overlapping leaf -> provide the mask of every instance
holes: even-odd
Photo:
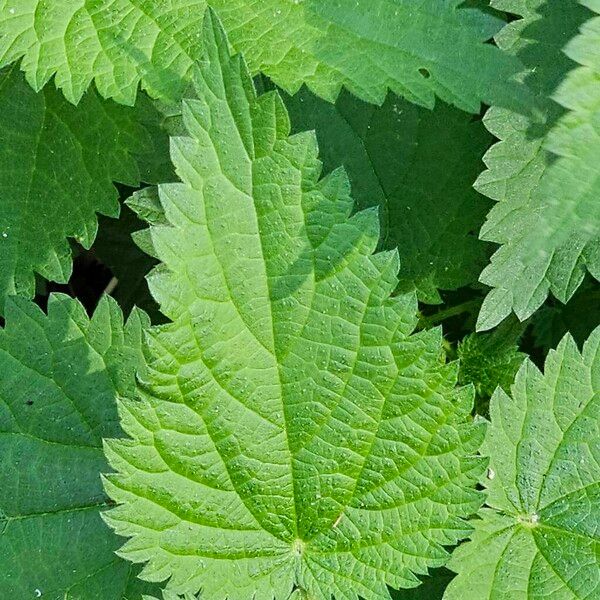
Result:
[[[116,280],[115,288],[111,294],[118,302],[124,313],[128,314],[134,306],[138,306],[152,317],[154,323],[159,316],[157,306],[150,294],[145,277],[157,261],[140,249],[135,243],[132,236],[145,227],[145,223],[139,219],[131,209],[125,205],[121,207],[121,213],[119,219],[112,219],[101,217],[99,221],[100,226],[97,238],[93,246],[93,250],[103,263],[110,268]]]
[[[88,319],[81,305],[68,297],[56,295],[50,298],[47,316],[27,300],[11,299],[7,306],[6,327],[0,331],[0,573],[0,597],[4,599],[46,598],[50,599],[139,600],[143,592],[149,593],[155,588],[135,578],[136,569],[113,553],[121,542],[102,521],[99,513],[109,502],[103,491],[100,475],[107,467],[102,448],[102,437],[120,435],[115,399],[118,393],[127,393],[134,385],[134,371],[141,362],[141,328],[147,321],[136,311],[124,327],[121,313],[114,301],[102,300],[93,318]]]
[[[491,140],[480,121],[473,121],[469,115],[439,102],[433,110],[421,108],[390,94],[381,108],[369,105],[344,92],[333,106],[304,90],[294,96],[285,98],[294,131],[316,129],[325,171],[329,172],[341,164],[347,169],[357,209],[379,205],[383,249],[398,248],[400,259],[399,281],[402,292],[417,289],[420,299],[429,302],[441,302],[437,289],[454,289],[475,282],[489,257],[491,245],[478,240],[477,234],[492,203],[473,189],[472,185],[481,169],[481,159]]]
[[[204,56],[200,31],[202,15],[207,4],[216,9],[223,20],[233,46],[244,53],[253,72],[263,71],[288,92],[296,92],[304,82],[320,96],[334,101],[343,85],[365,100],[382,103],[388,88],[412,101],[432,107],[435,95],[464,109],[477,113],[481,101],[516,108],[527,108],[527,93],[513,79],[520,69],[518,60],[485,43],[499,27],[499,20],[476,9],[459,8],[463,0],[333,0],[172,0],[165,2],[145,0],[1,0],[0,5],[0,64],[5,64],[23,58],[22,66],[35,89],[40,89],[53,75],[69,100],[76,103],[93,80],[103,96],[132,105],[140,82],[153,95],[169,100],[180,98],[196,62]]]
[[[475,529],[470,541],[456,549],[449,566],[459,574],[451,583],[444,596],[446,600],[463,600],[551,598],[555,600],[591,599],[600,596],[600,533],[598,527],[600,508],[600,328],[587,341],[581,353],[568,335],[548,357],[543,375],[528,361],[518,373],[510,396],[499,389],[491,401],[491,421],[482,452],[490,458],[487,482],[488,505],[473,522]]]
[[[142,96],[136,108],[132,109],[101,100],[96,93],[90,91],[76,109],[50,86],[37,94],[29,87],[16,67],[0,72],[0,236],[0,313],[7,295],[15,294],[32,297],[35,289],[34,272],[53,281],[66,282],[72,269],[71,251],[67,237],[72,237],[86,247],[90,246],[96,234],[97,224],[96,212],[116,217],[119,212],[118,194],[112,181],[138,186],[140,180],[152,181],[168,175],[159,158],[167,153],[167,136],[160,133],[157,114]]]
[[[575,64],[561,52],[564,46],[591,14],[575,0],[496,0],[495,7],[519,14],[523,18],[508,25],[497,38],[500,47],[518,56],[528,68],[526,82],[538,95],[538,104],[546,109],[545,125],[534,125],[528,118],[501,108],[491,108],[484,119],[488,130],[502,140],[486,154],[487,171],[482,174],[476,185],[477,189],[497,201],[481,231],[481,238],[501,244],[480,280],[493,288],[484,301],[477,328],[487,329],[497,324],[513,311],[523,321],[543,303],[549,292],[564,302],[569,299],[582,281],[587,267],[594,275],[598,273],[598,243],[591,240],[598,225],[597,199],[598,159],[597,125],[592,120],[592,105],[600,100],[597,88],[581,87],[581,70],[575,72],[567,89],[557,98],[571,109],[573,88],[584,110],[564,118],[556,130],[549,134],[561,110],[550,97]],[[563,218],[568,211],[579,211],[587,230],[569,225]],[[581,46],[569,54],[587,64],[593,57],[593,44],[582,44],[591,50],[590,56],[583,59]],[[553,164],[550,150],[566,156]],[[560,235],[552,234],[551,229],[557,227],[563,231]],[[590,81],[599,78],[588,70]]]
[[[206,18],[204,40],[210,53],[197,82],[199,99],[183,103],[187,135],[172,141],[172,156],[182,183],[160,186],[160,196],[168,224],[151,226],[152,249],[163,262],[150,278],[150,286],[163,311],[173,322],[155,329],[147,340],[147,373],[135,398],[119,401],[122,424],[131,439],[107,441],[106,452],[116,473],[107,477],[106,490],[119,505],[105,514],[117,533],[130,538],[119,553],[132,561],[146,563],[141,576],[154,582],[168,579],[167,588],[174,593],[202,591],[203,599],[288,599],[294,586],[313,599],[389,598],[388,585],[398,588],[418,585],[417,575],[447,561],[445,545],[455,543],[468,532],[463,517],[479,507],[480,495],[472,487],[483,466],[474,455],[483,431],[469,416],[473,398],[469,389],[455,390],[457,365],[445,364],[439,329],[411,335],[417,319],[414,295],[392,297],[399,262],[396,252],[373,254],[378,241],[377,211],[367,210],[349,217],[353,207],[346,176],[339,169],[322,180],[314,134],[289,135],[289,120],[281,99],[274,92],[257,97],[243,60],[229,57],[227,40],[212,14]]]
[[[233,45],[247,57],[252,70],[261,70],[288,92],[295,93],[304,82],[318,95],[332,101],[336,99],[342,85],[363,100],[382,104],[389,89],[413,102],[433,108],[435,95],[468,111],[477,112],[481,101],[514,107],[525,106],[526,94],[513,80],[519,69],[519,61],[484,42],[492,36],[502,23],[495,18],[476,9],[461,9],[462,0],[338,0],[326,2],[318,0],[287,1],[283,0],[210,0],[210,4],[216,8],[230,35]]]
[[[596,16],[589,19],[581,28],[581,33],[570,42],[565,49],[567,56],[582,65],[570,72],[553,97],[568,111],[549,133],[545,147],[559,157],[548,169],[541,182],[540,195],[546,199],[542,216],[542,235],[537,237],[542,251],[565,244],[573,234],[580,237],[582,246],[582,261],[593,276],[600,280],[600,65],[600,16]],[[600,3],[595,0],[580,0],[581,4],[588,6],[600,15]]]

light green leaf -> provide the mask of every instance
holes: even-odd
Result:
[[[470,541],[455,550],[449,566],[459,574],[450,584],[444,596],[446,600],[478,600],[504,598],[519,600],[549,598],[553,600],[592,599],[600,596],[600,535],[598,524],[600,509],[600,327],[590,337],[580,353],[571,337],[566,336],[555,351],[550,351],[543,375],[529,360],[522,366],[515,380],[510,396],[499,388],[491,401],[491,419],[482,453],[490,458],[487,481],[488,505],[472,523],[475,528]]]
[[[134,370],[141,362],[141,327],[147,322],[141,313],[134,312],[125,327],[120,312],[114,301],[102,299],[91,321],[79,303],[63,295],[50,296],[47,316],[28,300],[12,299],[7,303],[6,327],[0,331],[0,573],[0,597],[4,599],[29,599],[37,596],[50,600],[139,600],[142,593],[156,589],[134,577],[137,570],[114,554],[120,541],[101,520],[99,512],[108,505],[99,474],[108,468],[102,450],[102,437],[120,435],[115,397],[130,392],[134,385]]]
[[[526,82],[538,96],[538,104],[546,109],[545,125],[533,125],[528,118],[495,106],[489,110],[484,121],[490,132],[502,140],[492,147],[484,159],[488,167],[476,183],[476,189],[497,201],[480,233],[480,238],[501,244],[479,279],[492,288],[483,304],[478,322],[478,329],[490,329],[513,312],[522,320],[530,316],[544,301],[550,292],[564,303],[569,299],[582,281],[586,268],[597,273],[598,245],[588,243],[590,234],[565,226],[570,235],[558,238],[544,224],[543,213],[554,223],[553,215],[575,207],[567,195],[581,196],[582,188],[594,186],[597,179],[598,145],[590,147],[590,125],[580,129],[586,138],[575,156],[553,163],[549,149],[563,154],[572,152],[571,143],[564,145],[565,137],[549,131],[561,112],[560,108],[550,97],[574,65],[561,51],[591,14],[574,0],[497,0],[493,4],[498,8],[514,12],[524,18],[508,24],[496,39],[500,47],[520,58],[527,67]],[[591,211],[585,215],[595,224],[597,216]],[[572,117],[567,117],[559,131],[573,121]],[[565,166],[573,171],[565,178]],[[564,193],[564,186],[570,187],[568,195]]]
[[[71,249],[67,238],[73,237],[88,249],[92,243],[97,231],[97,212],[115,217],[119,214],[118,194],[112,181],[136,186],[141,180],[152,181],[168,173],[159,157],[167,153],[167,137],[160,132],[158,117],[147,100],[141,97],[137,107],[132,109],[101,100],[93,91],[86,94],[78,108],[73,107],[55,90],[49,87],[37,94],[29,88],[17,67],[0,72],[0,207],[0,314],[7,295],[33,296],[35,288],[34,272],[52,281],[67,282],[72,270]]]
[[[21,66],[33,88],[39,91],[54,75],[56,84],[70,102],[77,104],[93,80],[102,96],[133,106],[140,82],[151,95],[173,101],[179,98],[195,62],[201,58],[202,49],[197,36],[206,4],[205,0],[170,0],[166,2],[151,0],[0,0],[0,64],[6,65],[23,57]]]
[[[440,102],[431,110],[419,107],[390,94],[381,108],[367,104],[344,92],[333,106],[302,89],[297,95],[285,98],[295,132],[315,128],[326,173],[343,164],[349,176],[357,209],[379,205],[383,249],[397,248],[400,256],[400,291],[418,290],[419,300],[434,303],[441,302],[438,289],[453,289],[476,282],[489,257],[490,245],[477,239],[477,234],[492,203],[473,189],[472,185],[481,170],[481,159],[492,140],[480,121],[473,121],[469,115]]]
[[[207,4],[217,10],[236,50],[244,53],[253,73],[262,71],[292,94],[304,83],[323,98],[334,101],[343,85],[364,100],[382,104],[388,88],[412,101],[432,108],[435,96],[466,110],[477,113],[481,102],[523,109],[529,109],[528,92],[513,79],[522,67],[516,59],[485,43],[502,24],[498,19],[477,9],[459,8],[463,0],[286,0],[173,0],[167,2],[141,0],[0,0],[0,65],[23,58],[22,66],[34,88],[39,90],[53,75],[68,99],[76,103],[93,80],[103,96],[133,105],[139,83],[153,96],[173,101],[181,97],[196,63],[205,56],[200,33],[202,15]]]
[[[131,439],[107,441],[106,452],[116,473],[107,477],[106,490],[119,505],[105,515],[118,534],[131,537],[119,554],[146,565],[140,576],[150,581],[166,580],[170,593],[201,593],[204,599],[287,599],[295,586],[314,599],[389,599],[388,587],[415,587],[428,568],[443,565],[448,555],[443,546],[455,543],[469,532],[462,518],[479,508],[480,494],[472,487],[484,467],[474,454],[482,439],[482,426],[471,421],[472,395],[468,389],[455,389],[457,364],[445,364],[440,329],[410,335],[417,321],[415,295],[392,297],[399,262],[396,252],[373,254],[378,241],[378,218],[374,209],[349,216],[353,205],[346,176],[340,169],[321,180],[315,137],[310,132],[289,136],[289,118],[276,92],[257,97],[242,58],[230,58],[225,36],[212,14],[206,18],[204,40],[210,52],[197,81],[199,99],[183,103],[188,136],[172,139],[172,157],[182,183],[160,186],[160,197],[169,226],[151,225],[152,245],[162,263],[150,278],[151,291],[172,323],[154,329],[147,340],[147,371],[136,397],[119,401],[122,424]]]

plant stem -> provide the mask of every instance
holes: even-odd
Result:
[[[479,307],[481,300],[479,299],[473,299],[437,312],[435,314],[428,316],[421,316],[418,326],[419,329],[424,329],[429,328],[452,317],[465,313],[467,313]]]

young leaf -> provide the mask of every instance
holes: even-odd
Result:
[[[0,0],[0,63],[4,65],[23,57],[22,67],[34,88],[38,90],[53,76],[67,98],[76,104],[93,80],[103,96],[133,105],[139,83],[153,96],[173,101],[181,97],[196,62],[205,56],[200,33],[202,13],[207,4],[218,10],[236,50],[244,52],[253,73],[263,71],[291,94],[305,83],[321,97],[334,101],[343,85],[366,101],[382,103],[388,88],[412,101],[432,108],[435,96],[466,110],[477,113],[481,102],[523,109],[529,105],[525,88],[513,80],[522,67],[518,60],[486,42],[500,26],[501,21],[479,10],[459,8],[463,0],[339,0],[324,2],[317,0],[173,0],[164,3],[151,0]]]
[[[460,362],[459,381],[461,385],[474,384],[479,399],[485,401],[489,400],[498,386],[508,391],[516,374],[526,355],[518,350],[518,343],[525,327],[515,319],[504,323],[498,329],[488,333],[473,333],[466,336],[458,345],[457,354]]]
[[[387,587],[414,587],[420,582],[416,576],[447,561],[446,545],[455,543],[468,532],[462,518],[478,508],[481,496],[472,486],[484,467],[474,455],[484,430],[470,419],[471,390],[455,388],[457,365],[445,364],[439,328],[411,336],[417,318],[414,295],[389,297],[396,284],[397,253],[372,254],[378,242],[378,218],[373,209],[349,216],[353,205],[344,173],[339,170],[322,179],[314,134],[289,135],[289,119],[277,93],[257,96],[242,58],[229,56],[227,41],[212,12],[205,19],[204,40],[209,55],[197,79],[199,99],[183,103],[188,136],[173,139],[171,155],[182,183],[160,186],[160,197],[169,225],[151,225],[152,246],[162,263],[150,278],[151,291],[172,323],[154,329],[147,342],[147,372],[136,398],[119,401],[122,424],[131,439],[107,441],[106,454],[117,473],[107,476],[106,491],[119,505],[105,515],[118,534],[131,537],[119,554],[146,565],[140,576],[150,581],[167,580],[170,592],[197,593],[207,600],[288,598],[295,586],[314,599],[389,598]]]
[[[134,385],[134,372],[141,362],[141,327],[147,323],[142,313],[134,312],[125,326],[120,312],[114,301],[104,297],[90,321],[79,303],[63,295],[50,296],[47,316],[28,300],[11,298],[7,304],[6,327],[0,331],[0,582],[0,597],[4,599],[51,598],[109,600],[137,599],[156,588],[140,581],[129,564],[115,555],[119,541],[101,520],[99,512],[108,505],[99,476],[107,467],[102,450],[102,437],[120,435],[115,399],[118,394],[130,393]]]
[[[292,97],[284,97],[295,132],[315,128],[326,173],[343,164],[349,176],[357,209],[379,205],[383,249],[397,248],[400,256],[399,288],[403,291],[417,290],[420,300],[431,303],[442,302],[437,289],[455,289],[475,282],[489,258],[491,245],[479,240],[477,234],[492,203],[473,189],[472,185],[481,170],[481,159],[492,139],[481,123],[463,112],[439,102],[433,111],[419,107],[390,94],[381,108],[367,104],[344,92],[334,105],[319,99],[304,89]]]
[[[590,153],[583,160],[592,161],[586,170],[577,168],[565,179],[564,168],[570,159],[548,166],[552,161],[546,146],[549,131],[560,113],[560,107],[549,98],[574,64],[562,52],[565,43],[575,35],[580,25],[588,19],[590,13],[574,0],[497,0],[493,6],[519,14],[523,18],[508,24],[497,38],[498,45],[506,51],[517,55],[530,70],[526,78],[527,83],[538,96],[538,105],[545,108],[546,124],[533,126],[528,118],[507,110],[493,107],[488,112],[484,121],[490,132],[502,140],[492,147],[484,159],[488,167],[476,183],[477,190],[497,201],[480,233],[480,238],[501,244],[479,279],[492,288],[483,304],[478,322],[478,329],[489,329],[507,317],[512,310],[522,321],[530,316],[544,301],[550,292],[565,303],[581,283],[587,265],[595,274],[597,268],[597,245],[588,244],[589,235],[569,229],[573,234],[559,244],[556,237],[549,234],[540,217],[554,203],[574,208],[560,188],[566,184],[570,189],[569,193],[578,194],[583,187],[595,185],[597,161],[593,163],[592,156],[598,152],[598,145],[591,147],[587,138],[577,153]],[[572,153],[571,145],[562,149],[556,143],[549,146],[551,150]],[[590,212],[586,217],[597,224],[597,217]],[[573,178],[578,179],[577,186],[567,182]],[[582,129],[590,138],[589,127]]]
[[[449,567],[459,574],[450,584],[444,596],[445,600],[508,598],[515,600],[546,597],[555,600],[597,598],[600,593],[600,538],[598,527],[600,507],[600,327],[590,337],[580,353],[571,337],[566,336],[555,351],[550,351],[543,374],[529,361],[522,365],[509,396],[499,388],[491,400],[491,418],[482,452],[490,458],[487,481],[488,505],[472,523],[475,528],[471,541],[461,546],[453,554]]]
[[[16,67],[0,72],[0,131],[3,141],[0,150],[0,314],[7,295],[33,296],[35,288],[34,272],[54,281],[66,282],[72,272],[71,251],[67,238],[73,237],[85,247],[90,246],[96,234],[98,213],[117,217],[119,211],[118,194],[112,181],[138,186],[140,179],[153,181],[167,172],[156,157],[166,153],[166,136],[160,133],[159,124],[151,106],[142,97],[135,110],[101,100],[93,91],[86,94],[79,107],[73,107],[55,90],[48,86],[39,95],[31,90]]]

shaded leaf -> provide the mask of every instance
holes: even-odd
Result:
[[[400,260],[400,291],[417,290],[421,301],[440,303],[438,289],[454,289],[475,282],[488,259],[491,245],[477,239],[477,233],[492,203],[473,189],[472,185],[481,169],[481,159],[492,139],[481,123],[460,111],[439,102],[431,112],[390,94],[382,107],[370,106],[344,92],[333,106],[304,90],[292,97],[285,98],[295,132],[315,128],[325,171],[330,172],[342,163],[349,174],[357,209],[379,206],[383,249],[398,249]]]
[[[115,399],[119,393],[130,393],[134,385],[134,371],[141,362],[141,329],[147,322],[143,314],[134,312],[125,326],[120,311],[114,302],[105,297],[90,320],[79,303],[63,295],[53,295],[50,299],[47,316],[28,300],[10,299],[7,305],[6,327],[0,331],[0,520],[0,597],[9,599],[42,597],[51,600],[135,600],[156,588],[135,578],[137,570],[113,553],[121,542],[100,519],[100,512],[109,505],[99,475],[108,467],[102,449],[102,437],[120,435]]]

